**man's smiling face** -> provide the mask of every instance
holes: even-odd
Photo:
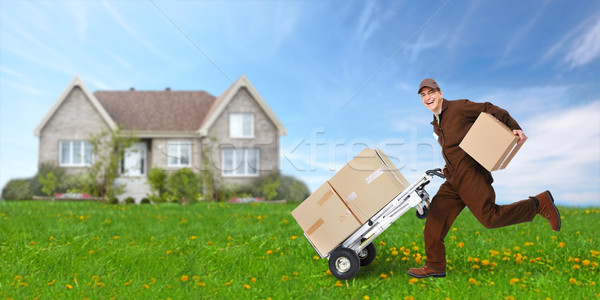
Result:
[[[439,114],[441,111],[443,95],[442,92],[429,87],[423,87],[420,92],[421,97],[423,102],[425,106],[435,114]]]

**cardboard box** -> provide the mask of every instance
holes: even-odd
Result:
[[[366,223],[369,219],[409,186],[410,184],[381,150],[369,149],[365,149],[352,160],[330,179],[330,184],[362,224]]]
[[[482,112],[463,139],[459,146],[475,160],[489,171],[494,171],[506,168],[506,167],[524,143],[517,144],[519,137],[514,135],[507,126],[490,114]]]
[[[345,240],[361,226],[359,222],[328,182],[326,182],[291,212],[293,216],[305,233],[307,237],[321,255],[323,256],[331,252],[334,248]]]

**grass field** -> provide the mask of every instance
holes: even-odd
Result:
[[[466,209],[459,217],[445,240],[449,263],[447,278],[416,280],[406,274],[408,268],[421,265],[423,261],[423,221],[416,218],[413,210],[403,216],[375,241],[379,254],[371,265],[361,268],[355,279],[340,281],[328,273],[327,260],[319,260],[290,213],[296,204],[244,204],[202,203],[190,206],[168,205],[108,205],[93,203],[28,202],[0,202],[0,299],[84,299],[184,299],[207,298],[305,299],[324,298],[347,299],[540,299],[600,299],[600,208],[560,208],[563,216],[562,232],[552,232],[544,219],[538,217],[531,223],[490,230],[484,229]]]

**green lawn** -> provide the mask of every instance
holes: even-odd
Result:
[[[296,204],[240,204],[202,203],[190,206],[168,205],[107,205],[95,203],[56,203],[28,202],[0,202],[0,298],[29,299],[85,298],[96,299],[142,299],[243,298],[302,299],[327,298],[350,299],[479,299],[483,298],[500,299],[600,299],[600,208],[560,208],[563,217],[562,232],[552,232],[543,218],[537,216],[534,222],[499,229],[487,230],[466,210],[459,216],[446,241],[449,266],[447,278],[416,280],[406,274],[408,268],[421,265],[423,258],[423,221],[416,218],[413,210],[403,216],[375,241],[379,254],[371,265],[362,268],[354,279],[341,282],[328,273],[327,260],[319,260],[290,213]]]

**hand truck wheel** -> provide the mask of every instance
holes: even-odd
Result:
[[[416,214],[417,218],[422,219],[423,219],[427,218],[428,214],[428,207],[424,206],[422,208],[422,212],[421,214],[419,209],[416,210]]]
[[[330,255],[329,260],[329,268],[332,274],[337,278],[342,280],[346,280],[354,277],[358,272],[360,265],[359,257],[355,252],[350,249],[346,248],[338,248]]]
[[[360,266],[365,266],[370,264],[375,259],[376,255],[376,249],[375,244],[371,243],[357,254],[360,260]]]

